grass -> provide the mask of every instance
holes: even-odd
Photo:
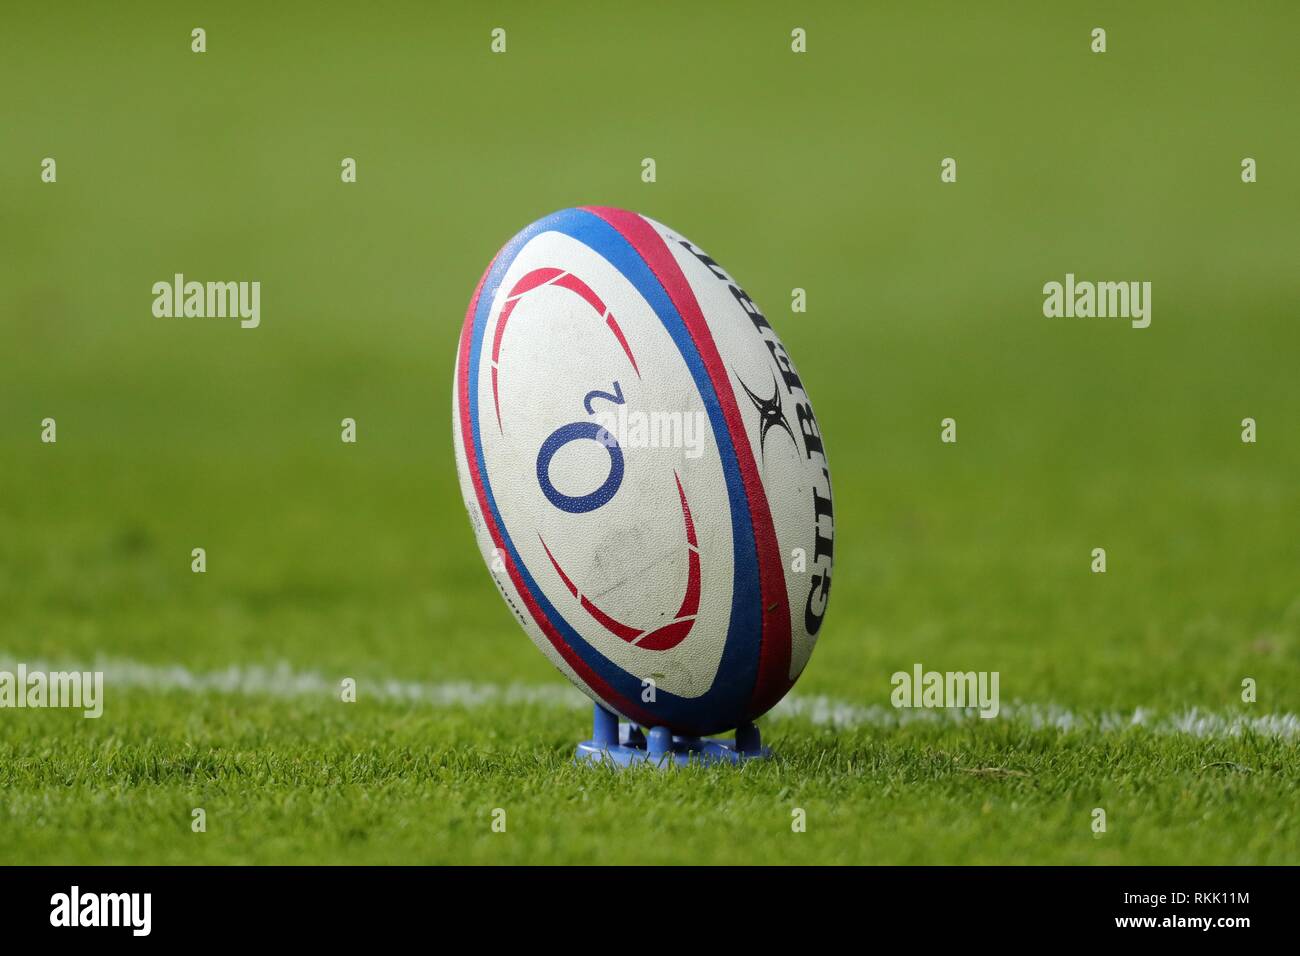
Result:
[[[376,679],[564,685],[514,624],[478,560],[456,486],[449,431],[449,379],[460,318],[478,274],[508,235],[552,208],[597,201],[641,210],[683,231],[738,276],[772,318],[811,389],[831,455],[837,526],[835,584],[824,636],[795,693],[883,707],[897,669],[998,670],[1003,696],[1093,714],[1139,708],[1249,715],[1300,713],[1300,396],[1295,380],[1300,135],[1293,121],[1295,11],[1284,5],[1052,6],[806,8],[809,54],[788,53],[792,14],[777,5],[664,4],[650,11],[557,5],[478,13],[395,3],[391,15],[235,4],[202,16],[163,5],[126,11],[31,9],[8,18],[0,71],[7,98],[0,181],[0,659],[87,663],[99,656],[203,671],[275,663],[362,680],[360,703],[109,687],[104,718],[0,710],[0,862],[1041,862],[1094,864],[1300,862],[1297,740],[1260,734],[1222,740],[1150,731],[1038,730],[1016,720],[833,729],[793,716],[766,725],[777,760],[744,769],[613,775],[568,764],[587,721],[581,709],[518,705],[467,709],[367,698]],[[174,274],[263,282],[263,327],[151,317],[151,284]],[[1153,326],[1043,318],[1041,286],[1065,276],[1153,281]],[[1107,26],[1111,52],[1088,53],[1088,30]],[[488,53],[488,30],[506,25],[507,55]],[[188,52],[193,26],[208,27],[209,53]],[[958,419],[958,444],[939,443],[939,419]],[[358,183],[338,182],[341,157],[358,158]],[[958,183],[938,183],[943,156],[959,159]],[[343,416],[360,423],[355,447],[337,440]],[[1260,182],[1240,183],[1239,161],[1258,158]],[[793,287],[808,289],[808,314],[787,311]],[[58,419],[58,444],[38,442],[43,417]],[[207,548],[209,572],[190,574],[190,549]],[[1107,548],[1107,574],[1088,573],[1092,548]],[[58,184],[38,181],[44,156],[58,159]],[[659,182],[640,183],[642,157],[658,159]],[[1238,440],[1244,416],[1259,421],[1258,444]],[[791,833],[791,808],[808,810],[807,833]],[[194,806],[208,810],[207,833],[189,831]],[[507,810],[507,833],[489,831],[494,807]],[[1107,810],[1107,834],[1091,832],[1093,808]],[[1258,682],[1258,702],[1241,702],[1246,677]]]
[[[403,707],[315,702],[294,704],[162,694],[133,697],[116,707],[129,732],[110,723],[67,720],[64,734],[46,738],[36,715],[3,749],[5,805],[0,822],[25,834],[6,860],[15,863],[150,861],[168,863],[447,863],[608,862],[795,863],[1294,863],[1297,821],[1295,744],[1274,739],[1172,740],[1135,730],[1100,739],[982,723],[964,729],[913,727],[900,731],[830,732],[794,719],[770,736],[779,758],[738,771],[715,768],[618,772],[572,765],[571,740],[583,729],[580,711],[557,721],[552,713],[523,707],[510,714],[414,713]],[[1107,833],[1090,830],[1095,807],[1107,811]],[[195,806],[206,810],[207,832],[190,831]],[[791,832],[794,808],[806,811],[806,832]],[[492,812],[505,809],[506,832],[492,832]]]

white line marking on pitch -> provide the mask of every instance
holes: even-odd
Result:
[[[333,696],[339,692],[339,681],[315,671],[294,670],[287,662],[273,666],[235,665],[213,671],[194,671],[180,665],[157,665],[121,658],[99,658],[90,666],[24,660],[28,671],[92,670],[104,672],[106,697],[123,688],[164,692],[209,693],[279,698]],[[1054,704],[1012,702],[1003,705],[993,722],[1009,722],[1035,729],[1053,729],[1063,732],[1113,733],[1138,726],[1154,733],[1210,738],[1239,736],[1245,733],[1288,740],[1300,738],[1300,716],[1288,712],[1253,716],[1195,708],[1166,714],[1149,709],[1082,713]],[[549,685],[495,684],[464,681],[432,682],[358,677],[359,696],[424,704],[442,708],[476,708],[498,705],[536,705],[578,710],[590,706],[590,700],[575,689],[559,684]],[[795,695],[785,698],[765,719],[803,718],[815,724],[848,729],[865,726],[888,729],[917,724],[952,725],[977,723],[982,720],[974,709],[898,709],[881,705],[862,705],[823,696]],[[0,654],[0,670],[15,671],[19,659]]]

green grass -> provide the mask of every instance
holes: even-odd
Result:
[[[1300,393],[1295,384],[1300,131],[1291,119],[1300,76],[1291,47],[1300,16],[1286,4],[1059,5],[808,7],[528,5],[491,12],[392,3],[388,16],[304,5],[17,10],[0,35],[0,521],[0,659],[90,663],[97,656],[202,670],[273,664],[362,679],[360,703],[109,687],[105,717],[0,710],[0,862],[863,862],[1300,863],[1297,739],[1033,730],[1016,721],[830,729],[791,717],[766,726],[779,758],[766,767],[616,775],[569,766],[585,713],[550,707],[441,708],[366,699],[367,681],[564,684],[519,631],[481,566],[458,495],[449,434],[449,381],[461,315],[480,271],[508,235],[549,210],[590,201],[635,208],[679,228],[734,273],[770,314],[811,389],[832,458],[837,527],[835,582],[824,636],[796,693],[885,706],[896,669],[998,670],[1004,699],[1056,704],[1084,715],[1143,708],[1250,715],[1300,713]],[[263,281],[263,327],[151,317],[150,284],[174,274]],[[1043,318],[1041,286],[1065,275],[1154,282],[1153,326]],[[507,26],[510,53],[488,54],[488,30]],[[1107,27],[1111,52],[1089,54],[1088,30]],[[810,30],[806,57],[787,51],[793,25]],[[358,184],[337,181],[342,156],[359,159]],[[959,443],[939,444],[939,419],[957,418]],[[193,26],[209,29],[209,53],[188,53]],[[343,416],[359,420],[359,444],[338,442]],[[1108,574],[1087,572],[1092,547],[1108,549]],[[958,183],[938,183],[943,156],[959,159]],[[808,289],[809,313],[788,313],[793,286]],[[1239,161],[1257,157],[1261,181],[1241,184]],[[44,416],[58,419],[58,444],[37,441]],[[1238,441],[1244,416],[1259,420],[1258,444]],[[59,183],[38,181],[43,157],[58,159]],[[638,181],[643,156],[657,158],[659,182]],[[208,833],[189,832],[192,807],[208,809]],[[209,551],[207,575],[188,571],[195,546]],[[793,806],[809,811],[807,833],[790,833]],[[489,832],[492,808],[507,809],[507,834]],[[1242,678],[1258,681],[1258,703],[1240,702]],[[1109,814],[1104,837],[1088,827],[1096,806]]]
[[[64,734],[46,738],[35,717],[1,751],[6,799],[0,823],[23,833],[6,862],[270,863],[283,861],[377,863],[489,862],[924,863],[1196,863],[1295,862],[1297,823],[1294,744],[1264,738],[1195,742],[1130,731],[1100,740],[993,724],[964,729],[912,728],[896,732],[826,732],[799,721],[781,722],[772,739],[781,756],[770,764],[734,769],[618,772],[572,765],[571,744],[584,718],[522,707],[512,714],[426,713],[399,707],[311,703],[288,706],[248,700],[164,695],[117,703],[120,723],[65,720]],[[1099,837],[1089,828],[1095,806],[1107,810],[1107,832]],[[207,832],[191,832],[191,810],[207,812]],[[806,832],[791,830],[793,808],[807,811]],[[506,832],[492,832],[492,811],[505,809]]]

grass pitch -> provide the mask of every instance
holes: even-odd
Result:
[[[386,20],[311,6],[230,6],[202,15],[164,5],[127,11],[31,8],[8,16],[0,74],[6,94],[0,190],[0,659],[109,669],[104,717],[0,709],[0,863],[442,862],[1300,863],[1300,393],[1295,383],[1300,134],[1293,122],[1295,12],[1284,5],[1220,6],[848,10],[685,4],[618,10],[549,4],[483,14],[395,4]],[[745,768],[614,774],[569,763],[590,716],[514,624],[478,560],[456,487],[447,419],[455,338],[474,281],[504,238],[545,212],[586,201],[631,207],[679,228],[731,270],[766,310],[809,383],[831,456],[837,521],[835,581],[823,640],[794,693],[806,703],[763,724],[778,759]],[[921,662],[927,669],[999,671],[1006,712],[996,720],[890,719],[890,674]],[[263,326],[152,317],[150,286],[175,274],[263,282]],[[1065,276],[1153,282],[1152,324],[1043,318],[1041,286]],[[207,678],[285,666],[284,682]],[[359,680],[358,703],[341,704],[330,688],[347,676]],[[337,440],[342,417],[359,421],[355,447]],[[808,313],[789,314],[791,288],[808,290]],[[358,159],[358,183],[339,183],[343,156]],[[1108,29],[1108,53],[1090,53],[1089,30]],[[958,444],[940,444],[939,421],[957,419]],[[808,53],[789,52],[792,27],[808,29]],[[507,54],[488,52],[494,26],[508,29]],[[1107,548],[1107,574],[1088,572],[1092,548]],[[958,182],[940,184],[939,161],[957,158]],[[207,548],[208,573],[190,573],[191,548]],[[208,29],[208,53],[189,52],[193,27]],[[58,420],[58,444],[38,441],[43,418]],[[58,160],[58,183],[39,181],[42,158]],[[1259,182],[1240,182],[1245,156],[1259,161]],[[1240,442],[1242,418],[1258,421],[1258,443]],[[658,182],[639,181],[645,156],[657,159]]]

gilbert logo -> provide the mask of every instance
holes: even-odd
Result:
[[[210,281],[206,282],[186,281],[183,274],[177,273],[171,282],[161,280],[151,286],[154,297],[152,312],[155,317],[164,318],[182,317],[191,318],[240,318],[241,328],[257,328],[260,323],[260,281]]]
[[[802,441],[804,458],[820,466],[821,478],[811,483],[812,512],[811,517],[815,538],[812,573],[809,577],[807,597],[804,603],[804,625],[810,637],[818,634],[827,609],[833,564],[834,526],[833,504],[827,459],[819,424],[814,414],[801,378],[769,322],[746,292],[709,256],[687,240],[676,236],[676,242],[701,262],[715,278],[724,284],[769,351],[772,362],[774,393],[771,398],[752,392],[742,384],[759,414],[761,454],[766,455],[765,439],[772,427],[781,427],[794,439],[791,422],[796,422]],[[775,384],[778,376],[789,402],[792,418],[787,420],[782,410],[781,388]]]
[[[134,936],[148,936],[151,929],[151,893],[81,893],[78,886],[73,885],[69,893],[58,893],[51,897],[52,910],[49,923],[55,927],[131,927]]]

